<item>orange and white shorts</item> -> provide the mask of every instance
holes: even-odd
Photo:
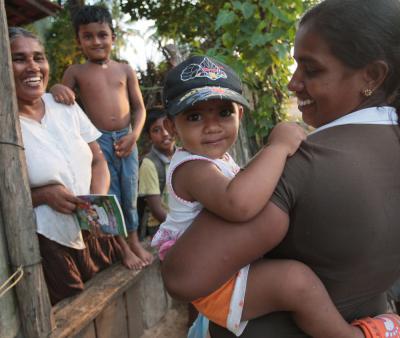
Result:
[[[386,314],[382,314],[372,318],[368,317],[356,320],[352,322],[352,325],[357,326],[363,331],[365,338],[400,338],[400,319],[399,315],[392,313],[388,313]]]
[[[249,265],[242,269],[230,279],[214,292],[207,296],[198,299],[192,302],[197,310],[211,321],[221,326],[226,328],[232,332],[237,336],[241,335],[247,325],[247,321],[241,321],[242,313],[249,269]]]

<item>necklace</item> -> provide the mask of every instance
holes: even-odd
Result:
[[[108,64],[110,61],[110,59],[105,59],[107,60],[97,60],[95,61],[89,60],[90,63],[96,64],[101,66],[101,68],[106,69],[108,68]]]

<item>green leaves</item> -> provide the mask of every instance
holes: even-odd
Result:
[[[281,107],[283,102],[288,95],[286,87],[289,77],[290,53],[294,36],[296,20],[303,11],[303,6],[293,5],[293,1],[275,0],[237,0],[229,3],[225,2],[215,21],[215,28],[218,33],[216,37],[216,45],[220,45],[219,52],[223,56],[230,55],[229,63],[234,66],[237,71],[241,70],[241,77],[248,88],[255,98],[255,108],[249,121],[249,131],[261,145],[274,124],[285,117]]]
[[[219,29],[220,27],[228,25],[234,22],[237,19],[236,14],[228,10],[221,10],[218,15],[216,21],[216,29]]]
[[[135,0],[122,0],[123,8],[128,10],[132,17],[140,17],[155,20],[159,36],[166,39],[171,37],[178,45],[188,47],[190,53],[198,53],[211,55],[230,65],[238,72],[251,95],[251,100],[254,104],[254,110],[249,114],[248,123],[249,132],[257,141],[261,145],[276,122],[285,118],[282,105],[288,95],[287,84],[290,77],[289,67],[292,63],[290,54],[295,34],[296,22],[307,6],[319,0]]]
[[[264,33],[257,31],[251,36],[250,43],[253,47],[261,47],[266,45],[271,42],[277,40],[283,36],[284,36],[285,32],[279,29],[271,33]]]
[[[291,23],[291,21],[286,13],[281,10],[277,7],[273,5],[271,5],[270,4],[269,9],[274,16],[280,20],[286,23]]]
[[[245,2],[247,3],[244,3],[241,9],[243,16],[246,19],[248,19],[253,16],[256,11],[257,8],[256,5]]]

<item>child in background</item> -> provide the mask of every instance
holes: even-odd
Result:
[[[150,151],[143,158],[139,171],[139,197],[144,199],[146,204],[145,215],[141,226],[145,227],[147,235],[153,236],[158,229],[159,225],[165,220],[168,210],[168,193],[165,187],[166,178],[166,174],[170,161],[175,150],[175,140],[164,127],[164,121],[167,115],[166,110],[161,107],[155,107],[148,110],[144,130],[148,136],[152,146]]]
[[[167,186],[169,190],[169,212],[166,220],[153,238],[152,245],[158,247],[161,260],[190,225],[203,207],[232,222],[241,222],[252,218],[261,210],[273,192],[284,167],[287,157],[294,153],[305,138],[304,132],[295,124],[280,124],[271,132],[268,143],[252,160],[244,170],[240,170],[227,152],[236,140],[244,107],[250,108],[243,96],[240,79],[229,67],[213,59],[202,56],[197,56],[188,59],[169,72],[164,87],[164,98],[169,117],[166,121],[167,129],[178,136],[183,146],[177,150],[171,161],[167,178]],[[214,292],[193,302],[198,311],[219,325],[227,328],[238,336],[242,333],[248,320],[275,311],[291,311],[297,324],[310,336],[318,338],[360,338],[365,336],[359,328],[348,324],[338,312],[321,282],[309,268],[300,262],[289,260],[265,260],[255,262],[244,268]],[[286,280],[290,276],[291,282],[285,290],[279,280]],[[208,243],[203,243],[205,251]]]
[[[51,92],[57,102],[69,104],[74,102],[75,97],[72,89],[78,89],[85,112],[93,123],[103,134],[98,141],[107,160],[111,176],[110,194],[115,194],[119,199],[125,218],[128,234],[128,244],[122,236],[117,236],[117,240],[123,251],[123,264],[132,269],[139,269],[151,263],[153,258],[149,252],[142,247],[137,234],[138,220],[136,207],[138,170],[138,155],[136,143],[142,130],[146,115],[142,97],[136,75],[133,69],[127,64],[117,62],[110,59],[110,54],[115,37],[113,29],[111,16],[107,9],[100,6],[83,6],[78,10],[73,19],[74,26],[78,43],[87,59],[86,64],[78,64],[70,66],[65,72],[61,83],[52,87]],[[131,127],[131,116],[133,114],[134,122]]]

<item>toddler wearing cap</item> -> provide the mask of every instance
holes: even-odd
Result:
[[[287,157],[293,155],[305,137],[303,130],[295,123],[282,123],[277,125],[271,133],[267,144],[242,171],[227,152],[237,139],[240,121],[245,107],[249,110],[249,104],[242,94],[241,80],[230,67],[209,57],[195,56],[184,61],[168,73],[164,87],[164,101],[168,116],[164,123],[169,132],[178,136],[183,147],[177,149],[171,160],[166,181],[169,192],[169,214],[152,240],[152,246],[158,247],[160,259],[163,260],[168,251],[189,226],[203,207],[229,221],[239,223],[250,219],[259,213],[271,196],[282,173]],[[350,325],[339,314],[322,284],[315,274],[302,263],[291,260],[262,260],[245,267],[211,294],[192,302],[198,311],[219,325],[227,328],[238,336],[242,333],[248,320],[275,311],[292,311],[297,324],[312,337],[337,337],[337,332],[344,333],[340,337],[364,337],[361,330]],[[287,280],[289,276],[291,283],[279,283]],[[208,243],[203,243],[206,251]],[[281,240],[287,234],[283,232]]]

